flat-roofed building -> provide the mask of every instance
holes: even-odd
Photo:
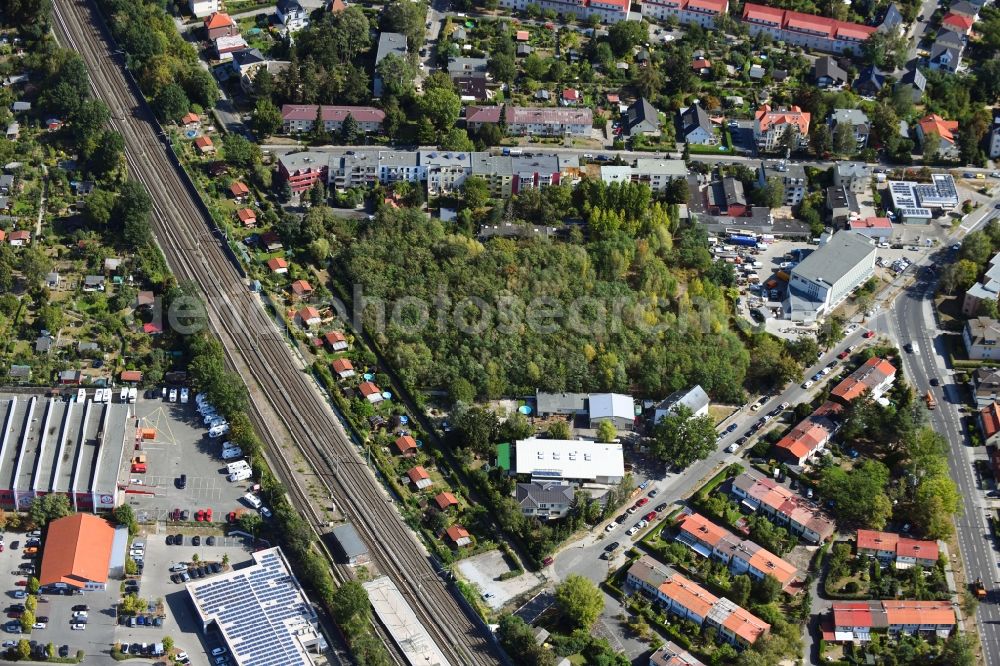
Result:
[[[784,305],[785,317],[794,321],[813,321],[828,314],[843,302],[854,289],[862,285],[875,274],[876,248],[870,239],[855,233],[838,232],[819,248],[813,252],[791,270],[788,292]]]
[[[969,360],[994,360],[1000,358],[1000,321],[984,316],[980,316],[968,320],[963,330],[962,337]]]
[[[317,614],[279,547],[252,552],[252,562],[229,571],[186,583],[186,588],[204,633],[216,629],[237,663],[258,666],[313,666],[313,653],[318,657],[327,649],[327,642],[319,629]]]
[[[611,485],[620,482],[625,475],[622,445],[613,443],[601,443],[579,440],[559,440],[530,438],[516,441],[516,454],[515,473],[539,481],[559,481],[593,483]]]

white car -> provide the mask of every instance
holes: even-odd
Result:
[[[183,563],[178,563],[170,567],[170,572],[183,572],[187,571],[187,565]]]
[[[169,402],[174,403],[178,402],[177,401],[178,395],[177,389],[173,388],[169,390]]]
[[[272,513],[267,506],[261,506],[259,510],[263,518],[268,519],[272,518]]]
[[[610,532],[617,528],[617,523],[613,522],[611,522],[606,526],[605,531]]]
[[[36,622],[33,626],[34,629],[45,629],[47,625],[46,623],[42,622]]]
[[[25,598],[26,594],[24,590],[16,590],[13,594],[14,598],[21,599]]]
[[[216,439],[228,433],[229,431],[229,426],[227,422],[226,424],[219,426],[211,428],[208,433],[210,438]]]
[[[15,641],[7,640],[9,641],[3,641],[2,646],[3,648],[16,647],[18,643]]]
[[[186,388],[182,388],[180,392],[180,400],[182,404],[187,404],[189,399],[189,390]]]
[[[262,505],[261,499],[252,493],[248,493],[243,496],[243,498],[246,502],[255,509],[260,509]]]
[[[72,623],[71,625],[71,629],[74,630],[85,630],[87,625],[86,624],[78,623]]]
[[[639,530],[640,528],[636,527],[638,526],[634,526],[628,529],[627,532],[627,536],[632,536],[636,534]]]
[[[737,443],[733,442],[727,447],[726,451],[729,453],[734,453],[738,450],[739,446]]]
[[[227,460],[241,457],[243,454],[242,449],[238,447],[234,447],[232,448],[224,448],[221,455],[224,460]]]
[[[217,647],[212,650],[212,656],[218,656],[226,653],[226,648],[222,647]]]
[[[804,389],[808,389],[815,383],[811,380],[808,380],[800,386]]]

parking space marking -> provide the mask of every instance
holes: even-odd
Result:
[[[176,444],[177,442],[172,433],[170,426],[171,417],[166,412],[162,405],[148,415],[141,418],[140,420],[144,427],[151,427],[156,431],[157,435],[156,441],[167,444]],[[166,433],[166,436],[160,436]],[[162,421],[163,427],[160,426]]]

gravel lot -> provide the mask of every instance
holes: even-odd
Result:
[[[502,553],[498,549],[459,561],[457,566],[463,578],[476,585],[484,596],[484,600],[492,609],[500,609],[511,599],[528,591],[545,581],[534,573],[526,572],[520,576],[503,581],[498,580],[499,576],[511,570]]]

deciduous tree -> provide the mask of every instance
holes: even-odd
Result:
[[[565,580],[555,587],[555,600],[557,607],[562,615],[572,626],[584,629],[589,629],[599,617],[604,605],[602,595],[593,582],[586,578],[577,574],[570,574]]]

